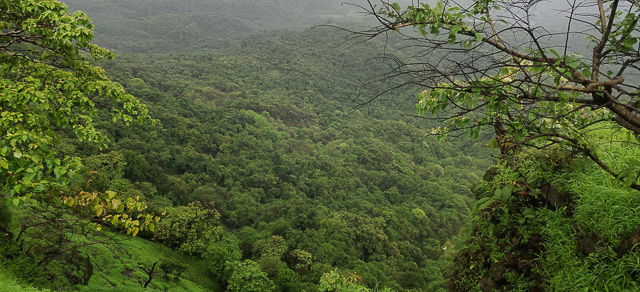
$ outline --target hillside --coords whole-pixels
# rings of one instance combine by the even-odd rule
[[[319,6],[322,16],[301,18],[300,13],[318,2],[288,4],[284,1],[248,5],[244,2],[186,2],[156,1],[153,6],[123,1],[69,1],[71,9],[81,9],[95,17],[97,42],[118,50],[116,60],[100,63],[110,78],[122,84],[128,92],[146,104],[157,125],[129,125],[111,120],[108,107],[100,110],[95,120],[96,128],[111,141],[107,148],[99,149],[93,143],[79,142],[68,128],[56,132],[63,137],[56,150],[59,156],[80,156],[86,168],[74,182],[71,191],[117,192],[123,198],[140,198],[148,202],[146,213],[165,214],[152,232],[143,231],[130,243],[125,235],[117,235],[115,244],[84,246],[69,254],[49,255],[51,248],[62,248],[70,242],[45,236],[49,227],[35,227],[23,236],[26,244],[35,246],[25,253],[5,253],[3,264],[5,271],[12,271],[25,283],[56,290],[129,291],[146,283],[153,266],[156,270],[148,289],[248,291],[247,284],[280,291],[316,291],[323,287],[323,276],[355,277],[356,282],[370,288],[435,291],[446,289],[446,258],[442,248],[452,243],[471,215],[472,195],[469,188],[493,162],[487,149],[473,141],[457,140],[441,143],[426,135],[434,123],[405,115],[414,111],[415,88],[398,89],[380,96],[379,101],[357,110],[358,105],[384,91],[389,84],[374,82],[390,68],[383,62],[372,60],[385,46],[384,42],[345,43],[346,34],[334,28],[289,29],[323,22],[328,14],[333,19],[353,21],[350,13],[326,3]],[[17,235],[22,225],[34,224],[43,218],[26,215],[24,209],[5,206],[5,213],[14,214],[2,225]],[[196,19],[214,7],[234,22],[216,18],[202,21],[190,32],[175,25],[189,25],[183,19]],[[259,11],[266,20],[281,12],[288,26],[266,21],[259,30],[255,26],[261,19],[248,17]],[[112,235],[95,229],[75,239],[79,243]],[[222,34],[202,34],[201,28],[220,25]],[[29,278],[21,272],[27,268],[39,271],[36,278]],[[46,208],[42,216],[66,216]],[[18,262],[10,258],[19,257],[47,262]],[[234,27],[244,32],[223,29],[229,21]],[[215,40],[216,45],[208,47],[206,39]],[[139,253],[145,250],[159,250],[155,253]],[[161,249],[159,242],[174,251]],[[104,256],[112,252],[114,260]]]
[[[95,33],[97,44],[121,51],[145,53],[192,52],[205,49],[218,48],[223,49],[233,42],[246,37],[250,37],[276,30],[297,30],[339,21],[361,19],[355,7],[336,0],[311,1],[277,0],[260,1],[200,0],[107,1],[91,0],[87,1],[71,0],[66,2],[72,11],[79,10],[87,12],[97,26]]]

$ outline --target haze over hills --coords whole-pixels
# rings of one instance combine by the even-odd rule
[[[192,51],[202,49],[224,47],[230,41],[272,30],[283,29],[297,30],[314,26],[331,23],[337,20],[346,21],[363,18],[357,13],[360,9],[339,0],[305,1],[283,0],[255,1],[249,0],[183,0],[122,1],[73,0],[66,1],[71,11],[80,10],[88,12],[96,26],[96,43],[121,51],[148,52]]]

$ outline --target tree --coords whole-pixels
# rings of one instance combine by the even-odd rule
[[[44,194],[36,200],[28,200],[20,206],[23,210],[22,219],[23,223],[17,236],[11,242],[25,247],[21,250],[28,254],[32,253],[41,257],[37,265],[50,261],[53,258],[86,246],[103,243],[111,240],[125,231],[135,237],[140,230],[154,231],[156,222],[161,218],[143,212],[147,205],[137,197],[122,198],[112,191],[107,191],[96,190],[95,182],[101,189],[101,181],[106,180],[103,174],[91,172],[82,183],[72,185],[61,193],[51,191]],[[111,235],[100,232],[102,223],[120,229]],[[72,240],[76,235],[80,235],[81,240]]]
[[[420,3],[406,7],[383,0],[379,7],[369,0],[367,10],[381,24],[367,31],[356,32],[361,36],[372,37],[397,31],[409,40],[406,50],[414,52],[414,57],[407,61],[392,57],[394,68],[386,78],[401,78],[403,85],[417,85],[421,90],[416,108],[420,114],[431,113],[433,119],[443,122],[444,126],[433,129],[433,133],[443,138],[448,135],[464,132],[477,138],[485,127],[494,127],[497,136],[489,145],[501,148],[502,155],[526,146],[537,148],[557,146],[589,158],[610,174],[621,179],[625,184],[639,190],[637,170],[608,164],[592,135],[603,132],[626,131],[630,134],[640,134],[639,88],[637,74],[640,68],[636,64],[640,59],[637,24],[640,16],[640,4],[632,1],[610,0],[569,1],[552,4],[559,9],[549,15],[548,4],[537,5],[543,1],[501,1],[487,0],[475,1],[466,6],[454,1],[438,1],[432,4]]]
[[[120,84],[110,81],[101,68],[93,65],[90,61],[111,60],[114,54],[89,42],[93,39],[93,26],[86,14],[77,11],[69,16],[67,6],[55,0],[16,0],[12,1],[0,1],[0,88],[0,130],[2,134],[0,140],[0,183],[3,196],[11,196],[15,205],[41,194],[51,188],[64,188],[73,177],[81,164],[78,158],[60,157],[56,152],[56,144],[65,133],[73,133],[78,139],[91,142],[100,147],[105,147],[108,140],[95,129],[93,121],[99,106],[110,110],[114,121],[121,121],[128,125],[135,118],[141,122],[150,120],[146,107],[132,96],[126,93]]]
[[[230,235],[226,234],[218,242],[209,245],[205,254],[204,255],[205,259],[209,264],[209,268],[221,281],[225,281],[229,278],[233,271],[233,267],[242,260],[242,254],[238,245],[238,240]]]
[[[182,206],[171,210],[158,227],[155,238],[178,251],[191,255],[201,255],[206,252],[208,247],[220,239],[224,232],[218,221],[220,219],[220,215],[218,211],[212,208],[205,208],[201,203],[196,201],[186,206]]]
[[[227,289],[229,291],[245,291],[266,292],[274,290],[274,283],[268,278],[266,273],[262,272],[258,264],[250,260],[246,260],[241,262],[236,262],[232,274],[229,279]]]
[[[280,291],[284,292],[288,292],[301,291],[301,283],[300,276],[292,270],[287,268],[283,268],[278,271],[275,281],[276,286]]]
[[[281,258],[287,249],[286,244],[284,239],[280,236],[275,235],[268,238],[262,239],[258,241],[254,244],[254,251],[259,254],[263,257],[272,257]]]
[[[89,42],[93,39],[93,26],[85,13],[77,12],[69,15],[67,6],[55,0],[13,0],[0,2],[0,133],[0,198],[37,210],[35,222],[24,224],[15,241],[20,240],[22,235],[36,227],[46,230],[43,234],[35,237],[28,249],[53,235],[64,237],[70,227],[79,232],[87,226],[94,230],[100,228],[95,224],[103,221],[112,226],[122,227],[134,236],[141,230],[147,229],[153,231],[155,218],[150,214],[139,214],[136,218],[127,212],[142,212],[147,206],[137,197],[119,198],[115,192],[95,189],[87,181],[85,187],[78,187],[78,182],[82,183],[82,177],[76,174],[83,168],[79,158],[61,155],[56,149],[63,137],[74,135],[81,140],[90,142],[103,149],[108,141],[94,126],[93,118],[98,114],[98,106],[110,110],[114,121],[122,121],[127,125],[135,119],[141,122],[151,121],[146,107],[132,96],[125,93],[121,85],[110,80],[101,68],[90,63],[106,59],[111,60],[114,54]],[[108,238],[86,243],[75,243],[48,254],[40,263],[53,256],[79,247],[106,241]],[[47,230],[48,226],[56,226],[51,230]]]

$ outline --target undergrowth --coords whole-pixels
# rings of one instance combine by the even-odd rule
[[[623,133],[609,134],[594,132],[591,147],[607,165],[615,165],[612,170],[621,174],[616,178],[582,155],[554,149],[532,152],[522,151],[505,159],[495,168],[489,170],[483,179],[473,189],[477,202],[473,221],[465,232],[466,240],[462,247],[458,247],[453,255],[451,291],[640,291],[640,251],[635,245],[640,242],[640,192],[629,188],[630,182],[637,182],[640,168],[640,151],[636,138]],[[624,141],[624,143],[614,143],[610,141]]]
[[[4,266],[0,266],[0,291],[7,292],[49,292],[52,290],[46,289],[40,289],[32,287],[30,285],[22,283],[19,278],[14,275],[10,271],[6,271]]]

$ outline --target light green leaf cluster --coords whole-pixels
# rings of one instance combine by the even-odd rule
[[[55,0],[16,0],[0,2],[0,30],[0,125],[0,183],[5,193],[18,199],[15,203],[37,196],[48,188],[65,186],[80,168],[80,160],[70,157],[59,157],[54,150],[55,144],[59,142],[59,131],[70,128],[80,140],[90,141],[99,147],[106,147],[107,139],[95,129],[93,119],[97,115],[97,105],[110,108],[114,121],[121,120],[127,125],[135,119],[141,122],[149,120],[147,108],[132,96],[127,94],[120,84],[110,81],[102,69],[91,64],[90,60],[112,59],[114,54],[89,42],[93,39],[93,26],[85,13],[77,12],[69,15],[67,6]]]
[[[228,281],[227,291],[266,292],[274,291],[274,283],[268,278],[266,273],[261,271],[259,265],[255,262],[250,260],[246,260],[241,262],[236,262],[236,265],[233,269],[234,271]]]
[[[186,206],[182,206],[172,210],[162,221],[159,225],[154,238],[164,242],[169,246],[181,252],[191,255],[201,255],[206,252],[209,246],[218,240],[222,235],[224,231],[217,221],[221,215],[214,209],[204,208],[201,203],[197,201]]]
[[[354,273],[345,273],[343,274],[339,273],[337,269],[336,269],[324,274],[320,280],[319,287],[319,291],[337,291],[360,292],[368,292],[372,290],[363,285],[362,277]],[[387,292],[394,291],[388,288],[376,289],[372,291],[383,291]]]

